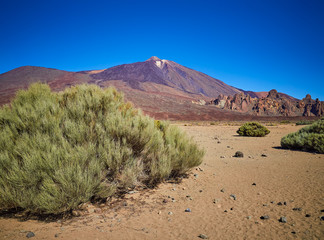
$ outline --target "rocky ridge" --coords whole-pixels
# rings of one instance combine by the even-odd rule
[[[248,94],[242,92],[231,96],[220,95],[215,99],[205,104],[214,105],[219,108],[224,109],[247,113],[259,116],[320,116],[324,115],[324,102],[320,101],[319,99],[313,100],[309,94],[305,95],[307,96],[301,100],[296,100],[290,99],[281,94],[277,92],[278,91],[274,89],[269,92],[267,96],[262,98],[253,98]]]

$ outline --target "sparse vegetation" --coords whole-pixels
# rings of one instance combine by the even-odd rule
[[[11,104],[0,109],[0,209],[21,208],[33,213],[46,214],[57,214],[75,209],[81,203],[91,200],[104,199],[118,192],[124,192],[139,185],[145,185],[152,186],[166,179],[179,176],[201,163],[204,152],[198,148],[195,143],[176,127],[162,121],[156,121],[142,114],[128,103],[123,102],[123,96],[115,90],[110,88],[104,90],[94,85],[82,85],[69,88],[60,93],[53,93],[47,85],[34,84],[26,91],[20,91]]]
[[[296,122],[296,125],[312,125],[310,124],[314,123],[314,121],[308,120],[303,120]]]
[[[281,146],[284,148],[300,150],[307,151],[313,151],[321,153],[324,153],[324,120],[322,117],[322,119],[315,122],[311,125],[305,127],[294,133],[291,133],[281,139]]]
[[[244,124],[237,130],[237,133],[242,136],[258,137],[262,137],[270,133],[270,131],[264,126],[256,122],[249,122]]]

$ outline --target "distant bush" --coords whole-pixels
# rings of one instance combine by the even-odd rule
[[[280,121],[280,124],[287,124],[292,123],[288,120],[284,120]]]
[[[306,151],[313,151],[321,153],[324,153],[324,120],[322,117],[322,119],[315,122],[311,125],[305,127],[294,133],[291,133],[287,135],[281,139],[281,146],[284,148],[301,150]]]
[[[260,137],[262,137],[270,133],[270,131],[264,126],[256,122],[249,122],[244,124],[237,130],[237,133],[242,136]]]
[[[44,213],[57,214],[75,209],[81,203],[91,200],[108,198],[117,192],[122,192],[139,185],[147,185],[152,186],[166,179],[179,176],[187,172],[191,168],[199,165],[202,161],[203,151],[199,149],[195,143],[177,128],[163,121],[156,121],[142,114],[128,103],[124,103],[122,95],[115,90],[110,88],[104,90],[94,85],[82,85],[69,88],[60,93],[51,92],[47,85],[39,84],[34,84],[26,91],[19,91],[11,106],[4,106],[0,111],[0,209],[22,208],[33,213]]]
[[[303,120],[296,122],[296,125],[312,125],[310,124],[314,123],[314,121],[308,120]]]

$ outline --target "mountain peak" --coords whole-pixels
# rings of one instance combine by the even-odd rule
[[[161,59],[157,58],[159,57],[153,56],[147,60],[145,61],[161,61]]]

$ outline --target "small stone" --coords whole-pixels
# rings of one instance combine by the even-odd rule
[[[59,237],[59,234],[56,233],[54,236],[55,238]]]
[[[217,141],[218,144],[222,143],[220,142],[222,141]]]
[[[173,204],[175,202],[177,201],[174,199],[172,199]]]
[[[324,221],[324,216],[321,216],[320,219],[322,221]]]
[[[208,239],[208,236],[204,234],[200,234],[198,237],[202,239]]]
[[[299,208],[294,208],[291,210],[296,211],[302,211],[302,208],[298,207]]]
[[[286,206],[287,204],[286,200],[283,204]]]
[[[103,211],[99,208],[97,208],[93,210],[95,211],[93,212],[97,213],[101,213]]]
[[[171,212],[168,212],[168,215],[173,215],[173,212],[169,211]]]
[[[188,208],[184,211],[187,212],[191,212],[191,210],[192,209]]]
[[[123,206],[126,206],[124,207],[128,206],[128,203],[127,202],[123,202]]]
[[[200,193],[204,191],[203,190],[199,190]]]
[[[128,194],[133,194],[137,192],[138,191],[129,191]]]
[[[294,231],[290,232],[293,234],[296,234],[296,232]]]
[[[194,178],[195,176],[197,179],[198,175],[199,174],[194,174]]]
[[[226,213],[229,211],[225,210],[223,211]]]
[[[267,157],[267,155],[265,154],[261,154],[262,157]]]
[[[323,209],[319,212],[324,212],[324,209]]]
[[[89,213],[94,213],[94,209],[92,208],[91,208],[86,211]]]
[[[253,157],[249,155],[248,158],[252,158]]]
[[[247,216],[247,218],[249,221],[252,217],[251,216]]]
[[[244,154],[240,151],[237,151],[234,155],[233,157],[242,158],[243,158]]]
[[[173,188],[170,190],[175,191],[176,191],[176,188]]]
[[[225,156],[220,156],[220,158],[225,158]]]
[[[233,207],[229,209],[232,211],[235,209]]]
[[[253,186],[256,186],[256,183],[252,183]]]
[[[34,237],[36,235],[32,232],[28,232],[26,236],[28,238]]]
[[[223,193],[225,192],[225,189],[223,188],[219,191]]]
[[[220,202],[220,199],[213,199],[213,203],[215,204]]]
[[[269,206],[267,204],[263,204],[264,207]]]
[[[230,148],[230,146],[227,146],[227,148]]]
[[[183,186],[182,190],[186,190],[185,186],[184,188]]]
[[[162,212],[160,211],[158,211],[159,216]]]
[[[235,195],[233,194],[231,194],[230,197],[231,198],[234,200],[236,200],[237,199]]]
[[[305,217],[307,217],[307,218],[312,216],[310,214],[306,214]]]
[[[80,216],[80,212],[75,210],[73,210],[72,213],[73,216],[76,217]]]
[[[277,205],[279,206],[283,205],[282,202],[278,202]]]
[[[280,217],[279,222],[286,223],[287,223],[287,221],[286,217]]]
[[[264,220],[268,220],[270,217],[267,215],[263,215],[265,216],[261,216],[260,219]]]
[[[272,201],[269,203],[273,204],[276,202]]]
[[[166,203],[169,201],[167,199],[162,199],[164,200],[161,202]]]

